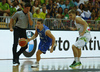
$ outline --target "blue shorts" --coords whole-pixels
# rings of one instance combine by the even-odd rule
[[[48,50],[52,43],[53,42],[47,42],[45,43],[40,41],[38,48],[38,50],[42,51],[43,53],[44,54],[45,54],[47,50]]]

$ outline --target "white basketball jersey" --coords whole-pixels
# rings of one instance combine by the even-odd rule
[[[76,20],[74,20],[74,23],[76,27],[79,32],[79,33],[83,32],[84,26],[81,24],[76,23]],[[85,32],[86,34],[86,32],[90,32],[90,30],[89,26],[88,26]],[[80,17],[81,19],[85,21],[85,20]],[[76,16],[76,18],[78,17],[80,16]]]

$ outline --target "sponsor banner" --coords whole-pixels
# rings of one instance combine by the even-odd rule
[[[51,54],[49,50],[45,53],[47,54],[42,54],[41,57],[44,58],[52,58],[67,57],[73,57],[72,46],[78,38],[79,34],[78,36],[78,31],[51,31],[54,36],[55,36],[57,45],[54,49],[54,52],[52,53]],[[0,59],[12,59],[12,54],[13,38],[13,32],[11,32],[8,30],[0,30]],[[100,32],[98,31],[92,31],[91,34],[91,39],[87,45],[82,48],[81,47],[82,53],[82,57],[93,57],[100,56]],[[24,53],[22,54],[21,54],[20,58],[25,58],[27,57],[32,58],[36,58],[36,51],[38,50],[38,46],[40,39],[39,41],[39,36],[34,40],[33,40],[28,43],[28,47]],[[35,31],[33,30],[27,30],[27,36],[28,38],[32,37],[33,34],[34,36]],[[19,44],[17,50],[21,49],[20,48]]]

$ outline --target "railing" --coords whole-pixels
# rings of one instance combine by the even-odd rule
[[[75,27],[75,25],[73,21],[67,19],[63,19],[51,18],[47,18],[44,20],[44,24],[50,28],[50,29],[61,30],[69,30],[68,26],[69,27]],[[12,17],[6,16],[0,16],[0,28],[9,28],[10,18]],[[100,30],[100,22],[98,19],[97,21],[93,20],[86,20],[86,21],[89,25],[92,31],[93,30]],[[32,26],[28,25],[28,29],[35,29],[36,21],[40,18],[33,18],[33,25]],[[15,20],[14,25],[16,22]]]

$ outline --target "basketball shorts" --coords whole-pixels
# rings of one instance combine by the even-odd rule
[[[38,50],[42,51],[43,53],[44,54],[45,54],[47,50],[48,50],[52,43],[53,42],[49,42],[43,43],[45,42],[40,41],[38,48]]]
[[[76,41],[74,45],[78,48],[79,48],[79,49],[83,47],[90,41],[91,37],[90,33],[85,33],[84,35],[79,37],[77,41]]]

